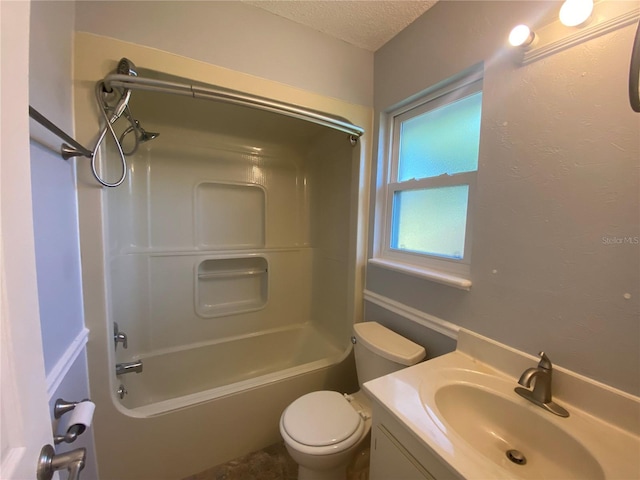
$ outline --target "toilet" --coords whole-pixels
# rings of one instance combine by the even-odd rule
[[[298,480],[337,480],[346,478],[346,468],[371,429],[371,403],[362,389],[363,383],[418,363],[427,355],[424,348],[375,322],[355,323],[353,337],[356,366],[360,390],[352,395],[346,395],[333,391],[316,391],[302,396],[290,404],[284,411],[280,419],[280,432],[284,440],[287,451],[298,465]]]

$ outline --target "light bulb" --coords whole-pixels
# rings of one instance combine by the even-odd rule
[[[589,19],[593,10],[593,0],[566,0],[560,8],[559,17],[560,20],[563,25],[571,27],[581,25]]]
[[[513,46],[528,46],[534,41],[535,35],[528,26],[521,24],[513,28],[509,35],[509,43]]]

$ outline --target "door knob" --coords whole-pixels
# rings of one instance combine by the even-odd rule
[[[42,449],[38,460],[37,471],[37,480],[51,480],[55,471],[65,469],[69,472],[68,480],[78,480],[80,472],[85,466],[86,448],[80,448],[67,452],[59,454],[55,454],[54,447],[47,443]]]

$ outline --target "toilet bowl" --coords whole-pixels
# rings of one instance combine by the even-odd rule
[[[344,478],[347,465],[371,430],[371,408],[363,393],[359,392],[353,395],[345,395],[332,391],[317,391],[302,396],[287,407],[280,420],[280,428],[287,450],[299,467],[299,479],[330,479],[334,480]]]
[[[280,431],[285,443],[287,450],[299,467],[298,480],[338,480],[346,478],[346,468],[371,431],[371,405],[365,393],[361,389],[352,395],[346,395],[333,391],[317,391],[306,394],[291,403],[284,411],[280,419]],[[425,357],[424,348],[374,322],[366,322],[354,325],[354,336],[357,372],[360,385],[364,382],[419,362]]]

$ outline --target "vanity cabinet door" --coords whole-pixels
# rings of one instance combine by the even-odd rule
[[[370,469],[370,480],[436,480],[422,466],[398,441],[383,425],[376,425],[372,430],[372,435]]]

